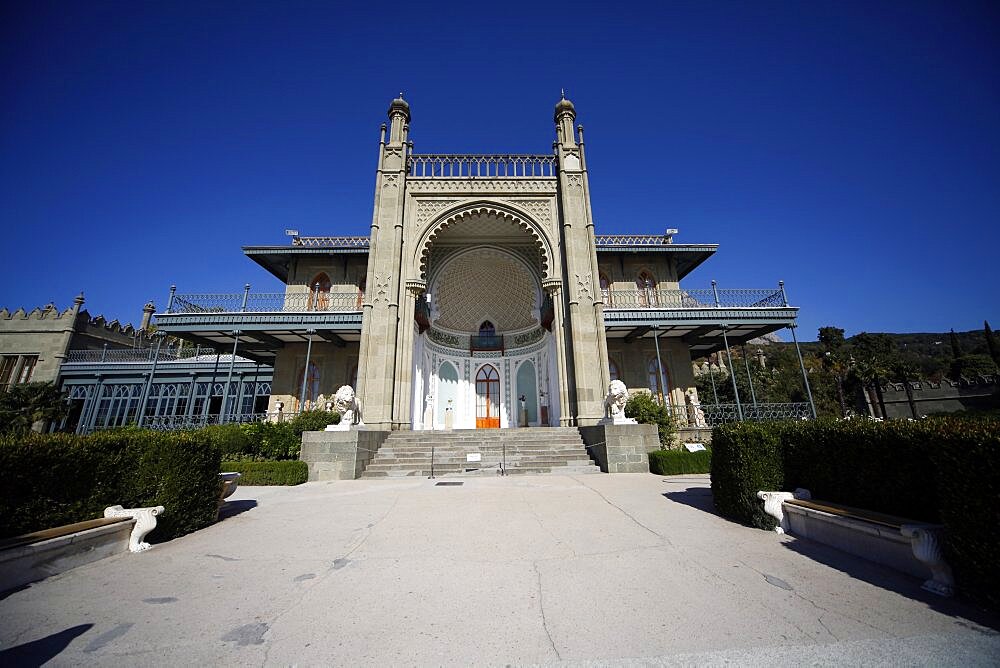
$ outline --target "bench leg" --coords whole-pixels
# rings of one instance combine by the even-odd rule
[[[954,579],[950,566],[945,562],[940,545],[939,530],[915,525],[902,525],[901,534],[905,537],[910,538],[914,556],[931,570],[932,578],[924,582],[922,589],[941,596],[950,597],[954,592]]]
[[[104,517],[133,517],[136,521],[131,533],[129,543],[130,552],[140,552],[148,549],[152,546],[142,540],[156,527],[156,516],[164,513],[164,506],[142,508],[126,509],[120,505],[105,508]]]
[[[774,517],[778,523],[774,530],[778,534],[786,533],[789,527],[788,521],[783,512],[783,502],[794,498],[793,494],[789,492],[767,491],[759,491],[756,496],[764,502],[764,512],[768,515]]]

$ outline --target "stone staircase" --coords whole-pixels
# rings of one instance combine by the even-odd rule
[[[587,474],[601,472],[588,455],[578,429],[571,427],[536,427],[531,428],[440,431],[395,431],[388,436],[361,477],[365,479],[417,476],[427,477],[431,475],[432,445],[435,477],[447,477],[471,475],[497,475],[502,462],[507,474]],[[469,461],[469,454],[480,457],[480,461]]]

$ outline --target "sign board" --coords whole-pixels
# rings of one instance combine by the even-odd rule
[[[688,452],[692,452],[705,451],[706,449],[703,443],[685,443],[684,446]]]
[[[467,462],[481,462],[481,453],[467,453]]]

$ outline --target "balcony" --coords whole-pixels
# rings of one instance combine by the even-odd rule
[[[408,174],[410,178],[424,179],[429,178],[445,178],[449,179],[476,178],[534,179],[556,177],[557,164],[555,155],[533,154],[484,155],[430,154],[415,154],[408,158]]]
[[[351,312],[360,311],[362,298],[357,290],[346,292],[290,293],[219,293],[173,294],[164,314],[253,313],[299,313],[322,312]]]
[[[798,308],[788,304],[783,284],[779,283],[778,288],[748,289],[719,289],[713,282],[713,287],[704,289],[663,289],[655,287],[603,290],[605,328],[608,339],[622,339],[627,344],[641,338],[679,338],[688,346],[693,356],[705,355],[723,349],[726,342],[739,344],[795,324]]]

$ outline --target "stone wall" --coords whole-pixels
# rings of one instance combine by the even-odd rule
[[[660,449],[657,426],[653,425],[640,424],[638,425],[600,425],[580,427],[579,429],[587,448],[588,453],[605,473],[649,473],[648,452]]]
[[[962,382],[954,382],[946,379],[939,383],[923,381],[911,382],[910,385],[918,416],[935,413],[954,412],[978,408],[1000,407],[1000,385],[994,379],[981,379],[977,381],[966,380]],[[883,387],[882,392],[888,418],[911,418],[912,414],[905,387],[902,383],[890,383]]]
[[[358,479],[390,432],[361,429],[353,429],[349,431],[319,431],[303,433],[300,459],[309,465],[309,481],[338,480]]]
[[[350,385],[356,389],[356,384],[353,377],[358,363],[358,342],[349,342],[342,348],[315,335],[309,361],[316,364],[319,372],[319,408],[323,407],[322,402],[326,399],[331,398],[342,385]],[[307,343],[286,344],[279,352],[275,361],[271,396],[268,411],[276,411],[276,402],[281,401],[284,405],[284,412],[293,412],[298,410],[298,400],[301,392],[303,371],[307,349]]]

